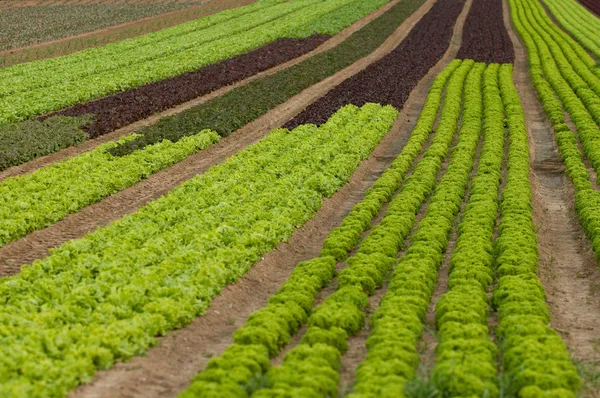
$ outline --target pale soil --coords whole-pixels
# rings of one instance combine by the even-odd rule
[[[600,361],[600,272],[589,243],[576,217],[574,210],[574,188],[566,176],[564,167],[554,141],[554,134],[550,124],[545,115],[529,76],[526,51],[511,24],[507,2],[504,2],[504,20],[515,49],[515,68],[513,76],[525,111],[530,144],[532,163],[531,179],[534,199],[534,218],[538,229],[537,234],[539,245],[539,276],[545,288],[552,319],[551,324],[562,336],[576,364],[587,363],[597,367]],[[598,397],[600,388],[587,388],[584,395],[589,397]]]

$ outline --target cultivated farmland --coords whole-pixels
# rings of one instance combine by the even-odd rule
[[[0,33],[1,44],[12,51],[0,73],[0,397],[358,398],[397,397],[565,398],[600,397],[600,23],[593,0],[273,0],[149,1],[66,0],[50,2],[6,2],[0,5],[0,22],[21,18]],[[135,31],[118,24],[170,11],[171,20]],[[78,42],[79,34],[112,25],[104,41]],[[26,53],[26,45],[39,42],[57,53]],[[60,15],[42,29],[34,22],[37,8],[42,19]]]

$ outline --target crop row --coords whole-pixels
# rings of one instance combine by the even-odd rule
[[[495,63],[512,63],[514,60],[514,53],[512,44],[505,27],[503,19],[503,4],[502,0],[474,0],[464,25],[461,46],[457,55],[458,59],[471,59],[478,62]]]
[[[588,11],[574,0],[542,0],[554,17],[576,40],[597,57],[600,57],[600,36],[598,32],[600,32],[600,19]]]
[[[152,202],[135,213],[53,250],[50,256],[23,268],[19,275],[0,280],[0,293],[6,299],[0,311],[0,396],[65,396],[69,389],[86,380],[99,368],[108,368],[116,361],[140,354],[156,342],[155,337],[175,328],[184,326],[204,311],[223,286],[236,280],[268,251],[287,239],[319,209],[323,197],[332,195],[346,182],[362,159],[366,158],[391,127],[397,115],[396,109],[369,104],[361,108],[349,106],[342,109],[323,126],[305,125],[292,131],[277,129],[264,139],[203,174],[187,181],[164,197]]]
[[[79,104],[61,111],[40,117],[41,120],[53,119],[56,115],[77,116],[76,120],[66,122],[60,119],[60,123],[77,123],[80,117],[86,117],[86,123],[82,123],[81,129],[93,138],[147,117],[155,113],[198,97],[309,52],[325,40],[329,36],[316,34],[304,39],[281,39],[252,51],[175,77],[128,90],[90,102]],[[54,152],[68,145],[68,132],[64,138],[60,129],[55,128],[59,122],[52,120],[46,123],[37,124],[28,136],[35,142],[33,146],[45,149],[32,152],[27,145],[17,145],[12,140],[0,141],[0,151],[10,154],[2,168],[18,165],[35,157]],[[358,4],[353,3],[305,26],[329,31],[342,28],[371,11],[376,4],[370,2]],[[357,56],[362,54],[366,55],[373,44],[380,40],[389,28],[383,28],[380,36],[369,37],[364,47],[357,48]],[[245,113],[245,104],[241,104],[240,116],[232,115],[230,122],[239,121],[242,116],[248,121],[252,120],[253,113]],[[213,123],[224,118],[223,114],[212,112],[213,118],[204,123],[214,129]],[[416,0],[401,7],[411,11],[411,6],[423,0]],[[405,17],[400,17],[389,26],[393,29],[395,23],[400,23]],[[249,106],[260,107],[262,113],[268,111],[256,103]],[[20,124],[30,127],[32,122],[28,121]],[[12,129],[22,130],[18,122]],[[205,128],[187,133],[194,134]],[[367,39],[364,35],[357,39]],[[286,89],[279,86],[279,91]]]
[[[549,81],[553,75],[544,72],[540,57],[536,50],[536,43],[524,28],[520,21],[520,17],[515,4],[511,3],[513,21],[528,49],[530,70],[534,87],[537,91],[544,110],[553,127],[560,152],[566,167],[567,174],[575,186],[575,206],[580,221],[592,245],[596,258],[600,260],[600,224],[596,220],[595,214],[600,210],[600,196],[592,187],[587,169],[584,165],[582,155],[577,145],[578,139],[584,143],[584,151],[596,170],[599,164],[593,162],[598,160],[593,147],[595,139],[597,127],[591,120],[580,120],[588,114],[584,112],[577,112],[577,118],[572,118],[577,128],[577,135],[573,134],[566,123],[563,108],[563,104],[554,94],[553,87]],[[586,137],[592,138],[586,144]],[[576,98],[572,103],[577,104]]]
[[[358,245],[362,234],[370,228],[373,220],[402,184],[404,178],[432,131],[442,99],[442,93],[449,79],[458,79],[453,74],[460,65],[461,61],[454,61],[435,79],[413,132],[403,150],[390,166],[366,193],[364,199],[355,205],[339,226],[333,230],[325,240],[320,255],[312,260],[299,264],[279,291],[270,298],[267,306],[250,316],[246,324],[234,333],[234,343],[221,356],[211,359],[205,371],[199,373],[181,397],[217,397],[225,390],[233,397],[247,397],[255,391],[269,368],[269,358],[276,356],[298,330],[301,324],[308,320],[316,295],[334,277],[336,260],[343,260]],[[339,360],[339,352],[329,346],[315,345],[311,347],[303,344],[292,356],[317,355],[325,360],[325,367],[335,367]],[[313,381],[307,379],[301,390],[304,396],[312,396],[312,387],[318,390],[321,382],[332,387],[331,381],[319,377]],[[359,289],[358,295],[349,284],[347,289],[339,289],[335,296],[343,299],[343,291],[349,292],[349,297],[364,298]],[[269,390],[262,389],[257,395],[269,395]],[[420,203],[413,203],[413,213],[420,208]],[[345,331],[338,331],[343,346]],[[415,188],[418,180],[411,176],[406,182],[412,180]],[[454,82],[454,91],[461,90]],[[350,313],[357,313],[350,304]],[[322,335],[337,333],[324,331]],[[442,144],[438,138],[438,150]],[[352,274],[346,271],[346,279]],[[336,377],[328,370],[328,376]]]
[[[90,137],[96,137],[159,112],[231,84],[311,51],[327,39],[329,34],[335,34],[356,20],[372,11],[379,2],[368,1],[366,2],[354,2],[308,24],[301,27],[300,32],[290,32],[290,36],[298,36],[302,38],[289,38],[279,39],[265,46],[258,48],[247,53],[212,64],[194,71],[132,89],[93,101],[73,106],[57,113],[66,116],[81,116],[89,113],[94,114],[94,123],[84,128]],[[324,32],[324,34],[313,34],[313,32]]]
[[[459,66],[449,80],[440,122],[431,144],[398,194],[391,202],[381,223],[373,228],[360,245],[357,254],[346,260],[348,267],[339,274],[337,291],[316,308],[307,323],[308,328],[299,345],[286,354],[280,367],[273,368],[267,373],[268,387],[253,395],[261,398],[281,396],[280,392],[291,392],[302,388],[305,396],[335,396],[339,382],[339,357],[346,351],[348,337],[354,335],[364,326],[365,316],[364,311],[368,304],[368,296],[373,294],[396,263],[398,254],[414,225],[418,211],[435,187],[437,176],[455,135],[461,108],[461,99],[464,81],[472,63],[466,62]],[[375,392],[373,388],[398,389],[399,385],[379,376],[386,376],[379,373],[395,368],[392,364],[394,353],[406,359],[405,352],[391,342],[386,342],[384,350],[376,345],[389,333],[378,333],[378,325],[385,325],[386,320],[376,313],[372,321],[375,325],[374,337],[366,344],[370,350],[370,356],[366,363],[359,368],[354,388],[357,393]],[[380,309],[400,306],[407,303],[389,298],[383,300]],[[316,375],[320,375],[316,383],[311,383]],[[323,362],[322,357],[332,359]],[[397,333],[399,325],[394,325]],[[389,366],[382,366],[385,361]],[[415,353],[411,358],[418,357]]]
[[[530,72],[543,103],[554,100],[556,94],[562,103],[561,107],[548,116],[557,131],[568,131],[569,127],[565,124],[562,106],[568,111],[578,131],[578,135],[586,155],[595,169],[600,172],[600,149],[597,144],[600,140],[600,129],[597,124],[600,120],[600,80],[585,63],[573,51],[569,51],[572,46],[581,49],[572,39],[550,34],[548,29],[542,30],[542,24],[547,27],[545,19],[539,14],[543,11],[538,3],[529,0],[510,0],[513,21],[528,50]],[[581,58],[589,59],[588,55],[584,53]]]
[[[345,105],[352,104],[359,106],[369,102],[389,104],[400,110],[413,89],[423,77],[444,55],[452,38],[456,21],[464,6],[464,2],[457,0],[437,1],[425,16],[421,18],[397,47],[384,57],[335,87],[284,126],[290,128],[307,123],[324,123],[336,110]]]
[[[317,0],[286,2],[279,0],[266,0],[267,3],[280,3],[263,7],[258,11],[241,13],[247,8],[240,8],[237,12],[243,14],[202,29],[197,29],[184,35],[172,36],[160,42],[151,42],[140,47],[129,47],[126,52],[117,51],[116,56],[109,50],[104,50],[103,58],[96,58],[95,49],[90,49],[84,62],[69,62],[69,56],[61,57],[66,62],[52,65],[47,61],[33,62],[31,67],[23,66],[16,72],[11,74],[11,68],[6,68],[8,72],[0,73],[3,83],[0,87],[0,96],[3,100],[0,109],[0,122],[20,120],[60,109],[64,107],[184,73],[251,50],[288,35],[319,18],[326,18],[328,14],[357,0]],[[377,0],[371,3],[375,7],[382,4],[386,0]]]
[[[536,274],[538,261],[536,233],[532,212],[532,196],[529,178],[529,149],[524,116],[520,101],[512,80],[512,66],[506,65],[500,72],[500,85],[507,118],[509,145],[506,182],[500,207],[500,218],[499,233],[495,245],[498,281],[493,296],[494,305],[498,308],[499,324],[496,332],[502,343],[502,370],[510,378],[509,389],[517,396],[525,398],[558,396],[563,397],[575,397],[581,382],[564,343],[558,334],[549,325],[549,311],[545,301],[545,292]]]
[[[448,87],[448,95],[444,102],[444,109],[452,109],[451,122],[444,126],[441,120],[435,135],[447,135],[445,147],[434,148],[429,158],[421,165],[427,177],[423,178],[415,174],[417,191],[413,201],[425,192],[434,191],[424,216],[410,240],[411,244],[395,267],[386,292],[371,319],[371,333],[367,340],[367,356],[357,369],[353,398],[391,396],[393,392],[403,391],[407,381],[415,377],[420,358],[417,349],[422,333],[424,320],[437,280],[437,272],[448,244],[449,236],[454,220],[460,209],[474,162],[480,131],[475,125],[478,121],[471,119],[459,128],[457,145],[453,148],[446,172],[436,184],[436,177],[442,166],[442,160],[458,127],[457,122],[461,112],[462,96],[462,83],[466,82],[464,90],[472,94],[471,87],[478,84],[473,76],[480,73],[480,67],[473,68],[475,62],[468,60],[461,63],[462,80],[459,91],[451,94]],[[392,255],[390,243],[405,237],[413,226],[403,222],[411,205],[399,202],[395,205],[398,210],[389,213],[385,234],[379,234],[379,244],[387,249],[386,256]],[[411,201],[410,195],[405,201]]]
[[[370,22],[334,48],[311,57],[300,63],[280,71],[276,74],[255,80],[224,95],[174,116],[161,119],[157,124],[138,131],[143,136],[110,150],[113,155],[122,156],[165,139],[175,142],[182,137],[195,134],[199,131],[206,129],[214,130],[222,136],[226,136],[262,115],[307,88],[319,82],[368,55],[378,47],[396,30],[398,26],[422,4],[424,0],[403,0],[382,15]]]
[[[47,5],[31,5],[23,7],[3,7],[0,17],[0,25],[4,27],[0,33],[0,51],[14,49],[38,43],[76,35],[110,26],[114,26],[152,16],[175,11],[199,5],[205,1],[195,0],[182,2],[167,1],[140,3],[93,4]],[[41,25],[40,21],[47,21]]]
[[[52,118],[44,121],[32,120],[4,125],[0,125],[0,170],[4,170],[12,166],[21,164],[41,156],[56,152],[62,149],[82,142],[88,138],[87,134],[82,130],[82,126],[88,124],[90,120],[89,116],[73,117],[61,117]]]
[[[364,327],[365,319],[364,311],[369,305],[368,299],[382,283],[397,262],[397,256],[415,222],[417,213],[435,186],[437,173],[441,168],[455,134],[460,111],[461,97],[464,79],[471,65],[465,62],[458,68],[449,81],[440,123],[437,129],[432,143],[416,166],[413,174],[408,178],[398,194],[390,203],[385,215],[380,224],[374,227],[360,245],[357,254],[346,260],[348,267],[339,273],[337,290],[316,308],[307,321],[307,329],[299,344],[285,355],[281,366],[271,368],[267,374],[268,386],[252,395],[257,398],[277,397],[300,389],[303,396],[335,396],[338,391],[340,358],[347,349],[347,339]],[[376,325],[373,337],[367,344],[370,349],[370,361],[358,370],[355,391],[360,393],[372,390],[374,386],[385,389],[399,388],[397,384],[388,385],[379,377],[384,369],[393,368],[391,355],[404,353],[388,342],[383,350],[376,347],[383,334],[378,334]],[[383,298],[380,308],[403,307],[406,301],[391,299]],[[376,313],[372,323],[379,325],[387,321]],[[398,335],[397,324],[393,334]]]
[[[45,167],[23,176],[13,177],[0,182],[0,247],[9,242],[20,238],[35,230],[39,230],[60,220],[69,214],[75,213],[84,207],[131,186],[152,174],[166,168],[207,147],[218,141],[220,137],[217,133],[207,130],[196,135],[187,137],[175,143],[165,140],[124,157],[114,157],[106,151],[122,142],[136,138],[135,133],[115,142],[111,142],[100,146],[94,150]]]
[[[437,303],[435,317],[438,336],[437,356],[431,377],[437,388],[447,396],[498,396],[496,356],[496,346],[491,340],[488,326],[489,306],[488,291],[494,279],[493,260],[493,247],[503,155],[504,138],[503,111],[498,85],[498,64],[492,64],[486,68],[484,64],[477,64],[470,77],[473,81],[470,91],[465,92],[465,108],[462,122],[468,124],[475,138],[483,128],[483,142],[476,174],[470,184],[469,195],[458,229],[458,238],[450,259],[448,290]],[[483,78],[483,91],[481,82]]]

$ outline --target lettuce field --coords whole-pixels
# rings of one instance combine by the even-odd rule
[[[0,66],[0,397],[355,398],[599,398],[600,390],[600,5],[592,0],[74,0],[29,1],[0,3],[0,48],[10,49]]]

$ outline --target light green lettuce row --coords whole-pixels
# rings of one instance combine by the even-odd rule
[[[576,92],[581,96],[583,94],[597,98],[600,93],[600,78],[596,75],[595,62],[585,51],[580,45],[565,33],[550,20],[545,13],[541,5],[536,1],[522,0],[526,10],[526,14],[530,27],[546,44],[559,69],[572,88]],[[581,92],[581,87],[587,90]],[[598,105],[598,100],[593,103]],[[588,104],[584,98],[584,103]]]
[[[340,357],[347,349],[347,338],[359,331],[364,326],[365,318],[364,310],[368,305],[368,298],[383,281],[396,262],[396,256],[413,225],[420,207],[435,186],[436,176],[447,154],[457,127],[461,106],[461,96],[465,77],[472,65],[472,61],[463,61],[450,77],[440,123],[430,146],[416,166],[413,174],[405,182],[397,196],[393,199],[382,222],[364,239],[356,255],[347,260],[348,267],[339,274],[337,291],[316,308],[308,320],[307,330],[300,343],[286,354],[281,366],[271,368],[267,374],[266,387],[258,390],[251,396],[256,398],[279,397],[316,397],[335,396],[338,390]]]
[[[358,244],[361,234],[371,226],[371,222],[379,212],[384,203],[388,202],[401,183],[404,175],[422,149],[425,142],[431,133],[441,101],[442,91],[450,76],[462,61],[458,60],[453,62],[436,77],[416,126],[409,140],[398,157],[366,193],[364,199],[353,207],[352,211],[344,218],[341,226],[333,230],[325,240],[324,247],[319,257],[298,264],[281,289],[270,298],[268,305],[250,316],[246,324],[234,333],[234,344],[227,348],[223,354],[211,360],[204,371],[196,376],[189,387],[180,396],[185,397],[220,397],[224,394],[233,397],[248,397],[260,384],[263,376],[269,368],[269,358],[278,354],[309,316],[316,296],[323,286],[330,282],[335,272],[336,259],[327,253],[335,253],[336,257],[343,258]],[[354,244],[343,238],[350,236]]]
[[[549,325],[549,311],[545,301],[544,290],[536,274],[538,259],[536,232],[532,214],[532,196],[529,178],[529,149],[523,111],[512,80],[512,65],[503,65],[500,74],[500,86],[507,119],[509,134],[508,170],[500,208],[500,219],[499,234],[495,244],[498,282],[494,291],[493,302],[498,307],[499,319],[497,335],[501,342],[502,356],[502,369],[509,379],[510,393],[523,398],[575,397],[581,382],[576,370],[570,359],[566,346],[560,337]]]
[[[449,78],[460,65],[461,60],[453,60],[436,78],[430,89],[417,123],[401,153],[390,166],[365,194],[365,198],[353,208],[349,214],[345,217],[340,226],[334,229],[324,241],[323,248],[321,255],[325,256],[332,255],[339,261],[345,259],[347,255],[359,242],[363,232],[370,228],[373,217],[379,213],[384,203],[388,202],[399,187],[403,180],[405,175],[422,149],[424,144],[430,136],[438,113],[438,109],[441,103],[443,90]]]
[[[372,331],[366,343],[368,352],[366,358],[358,367],[353,392],[349,397],[357,398],[386,397],[402,397],[406,381],[414,377],[420,360],[416,345],[421,337],[426,313],[437,281],[438,268],[442,262],[454,221],[460,209],[474,162],[480,134],[476,119],[470,118],[460,126],[457,144],[452,150],[447,170],[436,185],[435,172],[433,178],[435,189],[424,216],[410,240],[411,244],[396,266],[387,290],[378,308],[371,318]],[[481,72],[481,67],[470,68],[475,64],[472,60],[465,60],[462,65],[468,66],[470,75],[465,84],[465,94],[472,93],[471,87],[480,85],[475,81]],[[444,107],[457,107],[460,111],[462,100],[460,96],[445,99]],[[391,213],[388,223],[403,224],[403,212]],[[390,242],[403,236],[395,232],[385,237]],[[439,170],[441,166],[430,164],[430,168]],[[381,246],[390,248],[382,241]],[[473,106],[470,101],[464,105]],[[392,255],[391,250],[386,255]]]
[[[532,30],[530,22],[526,16],[529,9],[528,0],[510,0],[511,8],[511,15],[516,28],[527,48],[528,52],[530,72],[535,86],[548,113],[548,104],[558,104],[558,108],[552,105],[552,112],[549,117],[557,132],[570,130],[564,122],[563,105],[569,113],[573,122],[577,126],[578,136],[586,154],[595,170],[600,171],[600,130],[593,117],[588,111],[593,112],[600,121],[600,103],[594,99],[595,94],[583,86],[579,86],[576,93],[562,76],[544,41]],[[560,98],[559,102],[554,98],[555,94]],[[588,102],[589,110],[583,103]]]
[[[504,150],[504,112],[498,86],[498,65],[477,64],[471,77],[474,81],[465,93],[465,108],[463,118],[463,127],[467,122],[474,134],[482,128],[482,107],[483,111],[483,143],[476,175],[471,182],[468,201],[458,228],[457,242],[450,259],[448,290],[436,304],[436,325],[438,332],[438,339],[436,363],[432,371],[432,379],[439,391],[443,391],[445,397],[497,397],[499,392],[496,383],[497,368],[496,363],[497,348],[491,340],[488,326],[489,306],[488,291],[493,281],[493,246],[495,225],[498,212],[498,197]],[[480,85],[483,76],[483,91]]]
[[[219,141],[220,137],[216,132],[207,130],[185,138],[175,143],[167,140],[152,145],[123,157],[114,157],[106,150],[138,136],[133,134],[119,140],[102,145],[91,151],[48,166],[22,176],[8,178],[0,182],[0,246],[50,225],[77,211],[110,195],[129,187],[160,170],[164,169]]]
[[[583,143],[585,152],[595,168],[599,166],[592,163],[598,158],[597,149],[597,126],[591,121],[583,122],[579,118],[586,117],[584,112],[577,112],[578,117],[573,120],[580,120],[576,125],[578,135],[573,134],[566,123],[561,101],[556,98],[551,84],[545,79],[551,75],[544,74],[539,54],[536,50],[536,45],[532,38],[522,26],[519,15],[513,3],[511,12],[513,21],[528,49],[529,65],[533,83],[545,112],[553,127],[560,152],[566,167],[567,174],[575,186],[575,205],[578,217],[592,245],[597,260],[600,261],[600,220],[597,216],[600,212],[600,194],[593,189],[587,169],[582,160],[583,156],[577,146],[577,138]]]
[[[600,19],[586,9],[574,0],[542,0],[548,8],[556,20],[580,43],[593,54],[600,59]]]
[[[0,296],[3,300],[0,313],[0,396],[64,397],[71,388],[89,379],[97,369],[109,368],[114,362],[142,354],[156,341],[156,337],[188,323],[207,308],[213,298],[227,284],[234,282],[267,252],[286,240],[318,210],[324,196],[332,195],[347,181],[362,159],[366,158],[391,127],[397,115],[395,108],[369,104],[359,108],[349,105],[340,110],[323,126],[303,125],[290,132],[284,129],[275,130],[264,139],[204,173],[182,184],[167,195],[150,203],[135,213],[89,234],[85,238],[71,241],[53,250],[50,256],[23,268],[21,274],[0,280]]]
[[[25,119],[37,115],[60,109],[64,107],[184,73],[252,50],[280,38],[288,37],[306,25],[327,26],[327,16],[357,1],[355,0],[309,0],[284,2],[216,24],[198,32],[189,34],[182,38],[175,36],[155,46],[145,46],[139,49],[131,49],[113,59],[109,56],[91,59],[65,67],[49,66],[37,66],[33,72],[24,71],[17,76],[2,80],[0,87],[0,123]],[[375,0],[358,9],[359,12],[348,12],[337,16],[334,30],[343,28],[382,4],[382,0]]]

